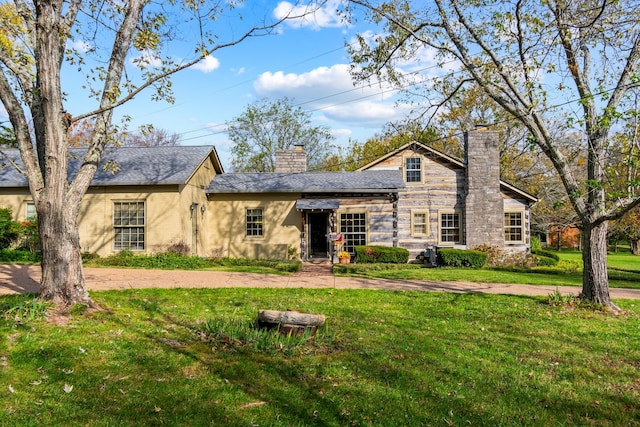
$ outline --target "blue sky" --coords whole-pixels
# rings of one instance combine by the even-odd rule
[[[180,72],[172,77],[175,104],[150,101],[151,91],[143,92],[133,101],[117,110],[116,117],[126,114],[132,116],[131,129],[146,123],[181,135],[183,145],[215,145],[226,170],[230,170],[229,141],[225,132],[225,123],[242,113],[248,104],[263,98],[278,99],[286,96],[311,113],[315,124],[328,126],[336,137],[335,144],[346,145],[350,138],[361,141],[380,131],[387,122],[399,119],[408,112],[409,106],[395,104],[394,92],[387,86],[378,84],[354,86],[349,73],[349,58],[344,46],[356,33],[368,31],[370,25],[362,20],[356,25],[343,24],[335,11],[339,5],[339,0],[330,0],[318,13],[304,21],[284,22],[274,35],[248,39],[239,44],[214,52],[211,58],[195,67]],[[246,16],[243,23],[238,22],[238,29],[254,17],[264,16],[272,19],[293,6],[289,3],[269,1],[249,1],[240,10]],[[86,111],[86,93],[70,92],[68,109],[74,116]],[[72,80],[77,77],[77,72],[65,69],[65,79]],[[177,57],[193,48],[185,46],[183,52],[167,52]],[[234,21],[220,22],[235,32]]]

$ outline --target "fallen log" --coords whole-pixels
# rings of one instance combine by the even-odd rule
[[[325,315],[304,313],[292,310],[285,311],[269,310],[259,310],[258,315],[258,328],[263,329],[273,329],[277,328],[281,333],[285,334],[302,335],[306,330],[310,330],[314,335],[317,330],[317,328],[325,324],[326,319]]]
[[[266,310],[259,310],[258,315],[258,321],[262,321],[268,323],[272,323],[289,324],[303,326],[323,326],[326,319],[324,315],[318,314],[312,314],[291,310],[286,311]]]

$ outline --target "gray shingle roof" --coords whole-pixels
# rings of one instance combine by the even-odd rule
[[[211,146],[169,146],[165,147],[131,147],[107,148],[103,156],[102,165],[109,161],[114,161],[120,170],[115,173],[103,170],[102,166],[98,168],[91,185],[95,186],[110,185],[165,185],[184,184],[191,176],[196,169],[211,153],[215,149]],[[27,186],[26,178],[17,171],[4,157],[0,155],[0,165],[4,165],[0,170],[0,187],[23,187]],[[85,149],[70,149],[69,154],[69,175],[75,175],[82,162]],[[11,149],[2,151],[22,168],[22,162],[17,150]]]
[[[356,172],[317,172],[295,173],[227,173],[215,176],[208,189],[208,193],[270,193],[274,192],[295,193],[301,192],[308,193],[323,193],[327,192],[336,193],[365,193],[395,191],[405,187],[401,172],[397,170],[371,170]]]

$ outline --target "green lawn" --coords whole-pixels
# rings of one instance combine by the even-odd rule
[[[93,292],[92,297],[110,311],[91,314],[76,312],[64,327],[28,317],[34,310],[27,296],[0,296],[0,309],[22,306],[25,316],[16,320],[17,310],[10,311],[0,321],[0,426],[180,426],[189,425],[272,426],[461,426],[470,425],[531,426],[567,425],[640,426],[640,305],[635,301],[615,301],[627,312],[619,317],[579,308],[550,306],[543,298],[508,296],[362,290],[248,289],[148,290]],[[316,342],[291,348],[286,338],[266,349],[233,337],[212,338],[210,325],[238,320],[250,323],[260,308],[280,309],[292,308],[328,316],[328,330],[321,331]]]
[[[359,264],[338,265],[334,267],[335,274],[352,275],[373,278],[380,278],[410,280],[465,281],[488,283],[509,283],[556,286],[582,286],[582,266],[581,253],[574,251],[557,252],[562,260],[558,267],[538,267],[531,269],[507,269],[493,268],[475,269],[453,268],[425,268],[419,265],[388,266]],[[640,256],[635,256],[626,251],[608,255],[609,287],[630,288],[640,289]]]

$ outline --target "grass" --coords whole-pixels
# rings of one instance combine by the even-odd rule
[[[420,265],[378,265],[356,264],[338,265],[333,268],[336,274],[375,278],[406,280],[465,281],[487,283],[507,283],[558,286],[582,286],[582,267],[581,253],[576,251],[563,251],[557,252],[561,259],[558,267],[536,267],[527,269],[513,268],[490,268],[476,269],[454,268],[425,268]],[[631,255],[628,251],[608,255],[609,286],[613,288],[629,288],[640,289],[640,256]]]
[[[118,267],[152,269],[211,270],[276,274],[283,274],[301,271],[302,263],[298,260],[267,260],[261,259],[205,258],[194,256],[181,255],[170,252],[165,252],[147,255],[143,254],[135,254],[130,251],[122,251],[117,254],[106,257],[98,257],[92,254],[83,254],[83,265],[91,267]]]
[[[8,316],[0,318],[0,426],[95,426],[218,425],[241,426],[412,426],[485,425],[518,426],[567,425],[640,426],[640,306],[634,301],[615,301],[627,312],[618,318],[574,305],[550,305],[546,298],[488,295],[350,290],[266,289],[149,289],[91,293],[93,298],[111,311],[90,313],[78,309],[64,327],[39,320],[38,308],[31,303],[32,295],[0,296],[1,309],[23,306],[24,317]],[[327,315],[328,327],[317,338],[289,343],[273,336],[254,346],[249,326],[260,308],[284,310],[290,308]]]

